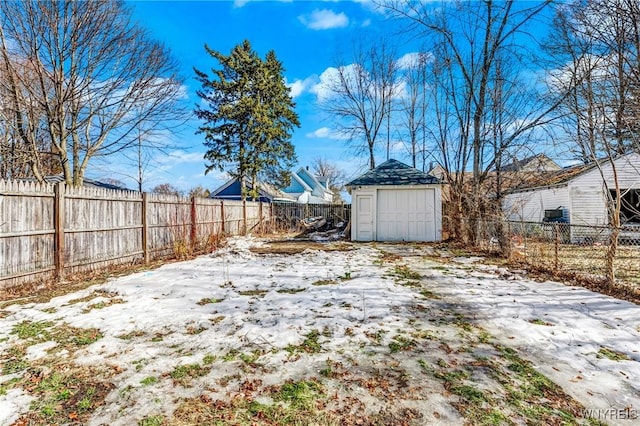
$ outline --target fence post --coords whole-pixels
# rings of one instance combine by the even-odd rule
[[[523,225],[523,238],[524,252],[525,262],[528,263],[528,254],[527,235],[528,231]]]
[[[54,250],[55,256],[54,260],[55,272],[55,278],[58,280],[62,279],[64,274],[64,202],[65,182],[58,182],[54,188]]]
[[[190,214],[190,237],[191,247],[192,251],[196,251],[197,241],[197,229],[196,200],[196,196],[191,197]]]
[[[277,232],[276,225],[276,223],[274,215],[274,205],[273,200],[270,204],[270,212],[269,221],[271,224],[271,232],[273,233]]]
[[[221,235],[224,235],[225,233],[225,220],[224,205],[224,201],[220,199],[221,222]]]
[[[242,203],[243,226],[242,231],[242,235],[246,235],[247,233],[247,217],[246,200],[243,200]]]
[[[263,203],[261,199],[259,201],[259,224],[258,226],[259,232],[263,233]]]
[[[556,272],[558,270],[559,252],[559,238],[558,227],[558,223],[554,222],[554,242],[555,246],[554,263],[555,268]]]
[[[150,260],[149,246],[148,235],[149,230],[148,227],[148,193],[144,192],[142,196],[142,247],[144,259],[144,263],[148,264]]]

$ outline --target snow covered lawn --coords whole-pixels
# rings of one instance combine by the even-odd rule
[[[640,400],[640,307],[580,288],[531,280],[472,258],[457,258],[424,245],[354,245],[339,243],[305,245],[268,243],[250,238],[235,238],[215,254],[120,278],[39,304],[5,305],[0,311],[0,425],[57,424],[131,425],[244,424],[396,425],[469,424],[636,424]]]

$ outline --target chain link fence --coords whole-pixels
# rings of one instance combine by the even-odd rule
[[[614,228],[607,226],[588,226],[554,222],[541,223],[535,222],[519,222],[484,220],[479,222],[476,228],[479,249],[492,253],[500,251],[499,239],[500,229],[504,230],[506,237],[511,245],[511,255],[513,259],[546,269],[582,275],[599,279],[605,278],[607,253],[614,233]],[[621,227],[618,234],[617,247],[614,263],[616,279],[640,287],[640,224]]]

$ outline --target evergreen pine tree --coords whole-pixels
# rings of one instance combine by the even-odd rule
[[[247,40],[233,48],[228,56],[204,46],[208,53],[219,62],[221,69],[212,69],[212,78],[207,74],[195,69],[196,77],[203,87],[196,94],[207,103],[206,107],[198,106],[194,112],[204,123],[196,132],[205,136],[205,145],[208,149],[204,157],[208,162],[205,174],[215,169],[224,170],[241,182],[243,199],[257,197],[258,191],[255,184],[260,177],[277,186],[285,186],[290,178],[289,168],[296,162],[294,147],[290,140],[294,128],[300,126],[295,107],[283,78],[284,69],[273,51],[268,52],[263,61],[253,49]],[[246,189],[245,180],[250,180],[252,186]]]

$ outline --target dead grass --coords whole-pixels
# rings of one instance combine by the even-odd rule
[[[47,363],[46,366],[31,368],[23,374],[20,383],[22,388],[36,398],[32,404],[30,411],[19,418],[13,425],[52,424],[86,424],[93,412],[98,408],[103,405],[106,397],[115,386],[108,380],[113,373],[97,368],[64,363]]]
[[[348,251],[353,250],[353,245],[348,242],[339,242],[321,243],[308,240],[275,240],[268,242],[265,246],[259,247],[254,247],[250,248],[250,251],[256,254],[262,255],[271,254],[276,254],[280,255],[287,254],[298,254],[304,252],[305,250],[334,251]]]
[[[605,261],[607,250],[606,245],[593,245],[585,246],[565,244],[560,244],[558,250],[558,270],[569,271],[586,275],[603,277],[606,265]],[[617,252],[615,263],[616,271],[616,277],[620,280],[634,286],[640,286],[640,248],[624,246],[619,246]],[[521,250],[527,262],[541,265],[546,267],[555,268],[555,249],[554,244],[534,242],[529,242],[525,250]]]
[[[421,302],[405,312],[412,317],[411,328],[389,332],[372,325],[365,334],[370,341],[364,342],[353,339],[353,330],[311,329],[298,344],[274,350],[257,350],[250,341],[245,346],[206,356],[200,362],[184,361],[169,371],[142,379],[141,386],[150,386],[160,382],[193,390],[192,396],[172,401],[178,407],[170,416],[158,409],[137,422],[141,426],[206,424],[245,425],[381,425],[402,426],[430,424],[450,410],[461,415],[453,424],[588,424],[582,417],[582,406],[536,370],[522,353],[494,342],[491,336],[470,318],[452,308],[444,307],[436,294],[417,285],[410,286]],[[123,369],[80,367],[71,363],[61,349],[72,353],[102,337],[97,329],[81,329],[44,322],[22,322],[14,331],[19,341],[0,355],[3,366],[11,369],[5,373],[20,373],[20,380],[3,386],[22,387],[37,399],[29,410],[15,424],[86,424],[91,414],[104,403],[106,395],[115,387],[109,381]],[[296,369],[295,377],[282,377],[263,384],[264,372],[278,361],[324,367]],[[33,362],[26,359],[28,345],[53,339],[59,344],[47,357]],[[402,265],[402,259],[390,255],[383,258],[385,263],[397,263],[396,277],[423,284],[424,278]],[[288,254],[299,253],[319,243],[285,242],[275,250]],[[86,303],[98,296],[115,298],[115,295],[93,293],[73,302]],[[124,340],[150,336],[139,330],[119,337]],[[265,293],[256,289],[240,293],[259,298]],[[201,328],[186,327],[182,334],[198,334]],[[220,299],[208,298],[198,304],[220,303]],[[622,354],[600,351],[602,356],[614,357]],[[162,342],[163,336],[156,335],[150,342]],[[210,320],[215,324],[225,318],[218,316]],[[224,376],[211,377],[224,368]],[[344,342],[335,350],[335,341]],[[293,295],[301,289],[287,291]],[[340,250],[351,250],[342,244]]]
[[[612,286],[604,277],[604,253],[606,249],[602,246],[583,246],[563,245],[559,253],[558,269],[555,265],[555,252],[551,243],[544,243],[528,242],[526,251],[521,249],[508,259],[497,256],[492,252],[488,253],[480,249],[474,250],[451,243],[457,256],[470,256],[475,255],[484,256],[484,262],[515,269],[528,270],[530,278],[541,280],[560,280],[572,285],[581,286],[590,290],[640,305],[640,248],[620,246],[616,264],[616,273],[620,281]],[[442,263],[448,263],[449,259],[433,255],[429,259]],[[451,252],[451,248],[441,245],[440,250]]]
[[[40,303],[45,303],[56,297],[80,291],[97,284],[103,284],[111,278],[129,275],[135,273],[155,269],[167,263],[166,260],[159,260],[146,265],[134,264],[115,266],[105,270],[84,274],[65,277],[65,281],[59,282],[33,283],[20,285],[6,289],[0,290],[0,308],[13,304]]]
[[[601,347],[598,352],[597,357],[600,358],[605,358],[609,359],[613,361],[627,361],[632,359],[624,353],[605,347]]]

